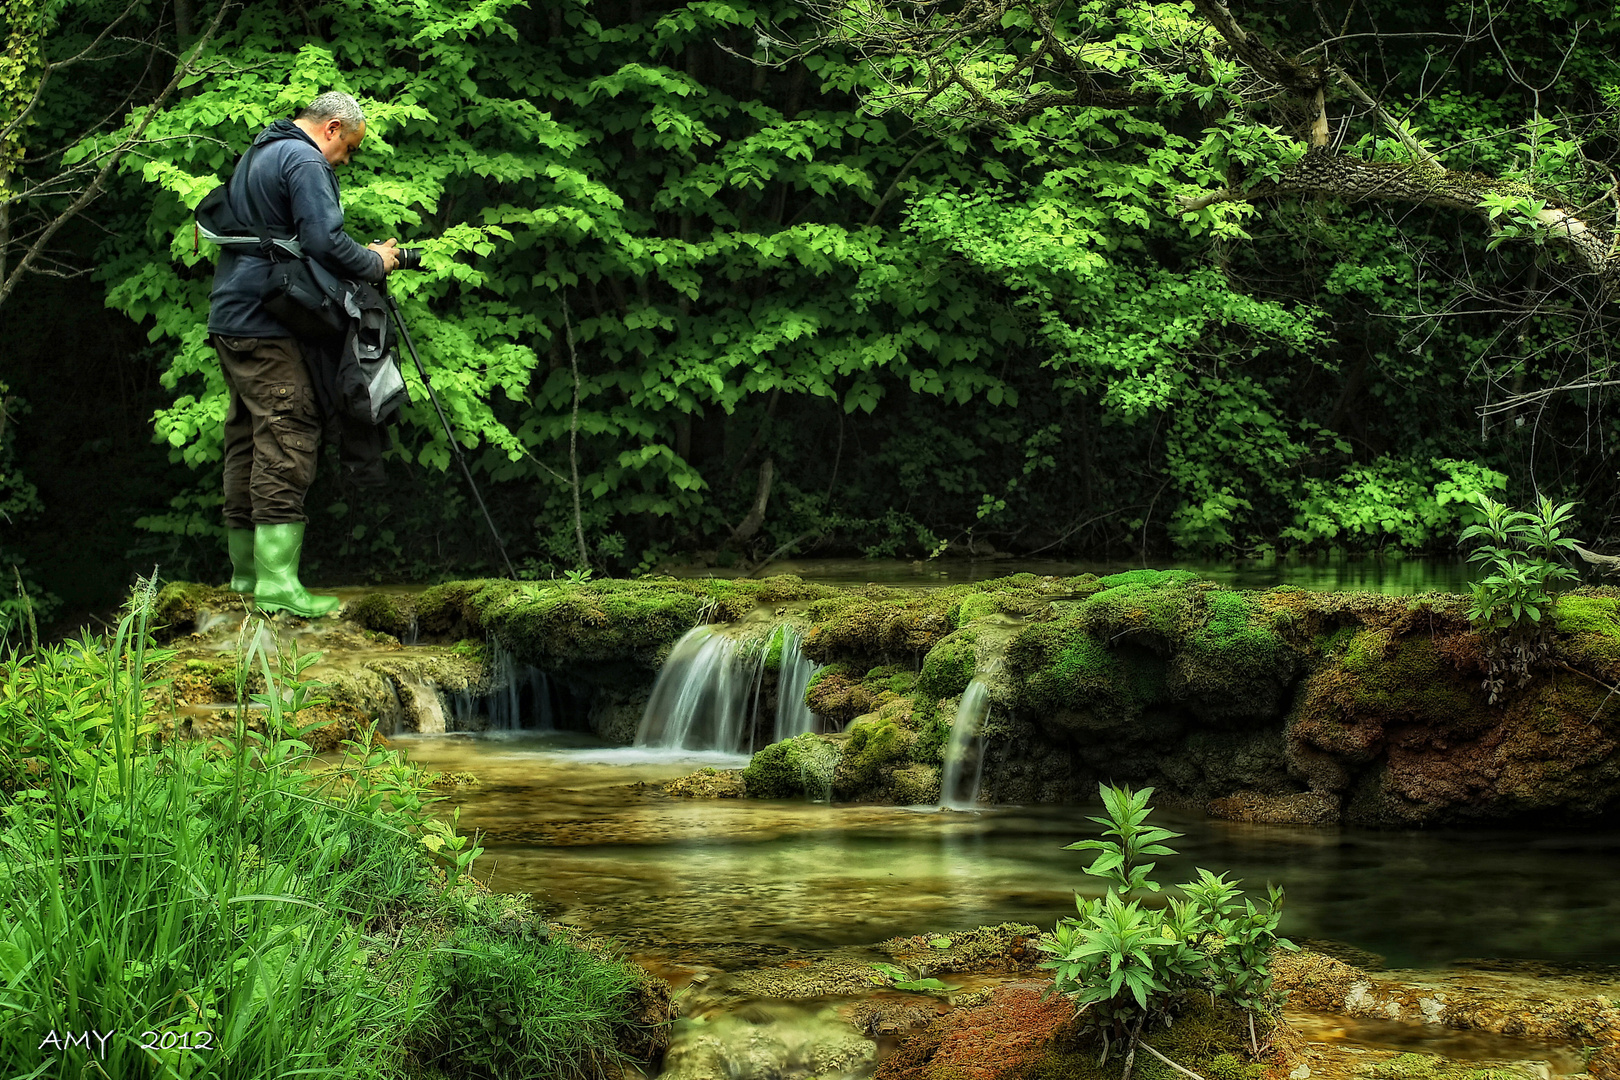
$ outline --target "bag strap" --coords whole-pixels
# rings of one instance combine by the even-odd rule
[[[274,237],[254,197],[252,188],[248,187],[243,191],[253,220],[243,223],[244,228],[252,232],[252,236],[219,234],[199,222],[198,231],[206,239],[223,247],[255,247],[261,255],[274,260],[279,252],[293,259],[303,259],[302,246],[296,238]],[[228,205],[232,187],[240,177],[246,183],[245,177],[259,147],[256,142],[249,147],[236,170],[226,184],[226,199]]]

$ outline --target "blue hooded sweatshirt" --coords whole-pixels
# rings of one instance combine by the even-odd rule
[[[244,222],[259,220],[272,227],[295,230],[306,258],[336,277],[378,282],[384,278],[382,257],[350,238],[342,229],[344,218],[336,175],[312,139],[290,120],[279,120],[258,135],[247,173],[233,176],[229,193],[231,210]],[[209,333],[246,338],[284,338],[294,336],[265,310],[258,300],[271,267],[271,260],[251,249],[233,248],[222,250],[216,269],[208,325]]]

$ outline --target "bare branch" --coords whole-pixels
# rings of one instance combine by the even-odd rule
[[[0,305],[4,304],[28,270],[43,254],[51,238],[101,194],[124,153],[141,144],[146,130],[162,110],[181,82],[193,73],[193,64],[217,33],[227,13],[233,7],[233,0],[223,0],[211,23],[191,49],[188,59],[179,64],[170,79],[158,95],[146,108],[128,137],[115,148],[104,155],[105,160],[93,181],[71,205],[60,213],[40,232],[0,283]]]

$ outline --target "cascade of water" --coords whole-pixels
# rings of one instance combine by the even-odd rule
[[[447,729],[444,704],[437,686],[413,680],[403,680],[401,688],[408,693],[410,700],[402,703],[416,720],[416,731],[421,733],[443,734]]]
[[[939,806],[943,809],[964,810],[975,808],[982,778],[983,744],[978,737],[981,724],[988,713],[987,685],[978,678],[973,678],[963,693],[952,724],[949,743],[946,747]]]
[[[820,667],[805,657],[800,649],[800,637],[792,627],[783,625],[774,632],[773,640],[780,636],[781,649],[777,689],[777,702],[773,741],[778,742],[814,730],[816,717],[805,704],[805,694],[811,678]]]
[[[494,638],[488,644],[491,654],[490,688],[487,694],[479,694],[467,689],[441,695],[448,703],[454,731],[476,731],[555,730],[555,722],[550,683],[545,673],[531,665],[521,663]]]
[[[749,705],[756,705],[764,650],[743,650],[741,642],[708,626],[698,626],[683,636],[673,647],[656,680],[639,728],[636,746],[736,752],[748,745],[743,736],[752,713]]]

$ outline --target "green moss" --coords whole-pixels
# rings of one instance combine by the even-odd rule
[[[901,665],[885,665],[869,670],[861,682],[871,692],[885,691],[899,695],[909,693],[919,684],[919,674],[907,666]]]
[[[397,594],[381,593],[370,593],[349,604],[344,612],[344,617],[370,630],[391,635],[397,639],[404,639],[410,635],[415,616],[414,605],[410,597]]]
[[[971,631],[958,631],[943,640],[928,653],[923,662],[921,675],[917,682],[918,690],[935,698],[957,696],[965,690],[975,673],[976,659],[975,639]]]
[[[975,593],[964,598],[957,612],[954,625],[959,628],[976,619],[995,613],[999,610],[995,597],[989,593]]]
[[[1084,627],[1100,638],[1114,641],[1127,639],[1166,652],[1180,641],[1193,619],[1192,609],[1199,590],[1190,586],[1205,585],[1194,576],[1182,571],[1148,571],[1144,570],[1115,575],[1100,579],[1105,588],[1082,601],[1076,613]]]
[[[1419,635],[1396,637],[1388,630],[1363,630],[1351,638],[1340,665],[1348,678],[1345,683],[1352,712],[1357,715],[1380,715],[1418,721],[1441,722],[1455,729],[1460,719],[1480,712],[1482,703],[1458,685],[1458,673],[1443,661],[1433,639]]]
[[[1210,1080],[1261,1080],[1267,1070],[1264,1063],[1247,1061],[1249,1037],[1246,1016],[1227,1008],[1211,1009],[1208,1000],[1193,996],[1183,1000],[1183,1008],[1172,1026],[1143,1037],[1143,1041],[1180,1065]],[[1023,1066],[1014,1074],[1018,1080],[1114,1080],[1122,1074],[1123,1054],[1111,1053],[1108,1065],[1099,1067],[1097,1046],[1077,1045],[1061,1036],[1050,1053]],[[1147,1080],[1184,1080],[1183,1076],[1153,1056],[1138,1053],[1132,1075]],[[1260,1038],[1266,1036],[1267,1024],[1259,1024]]]
[[[787,637],[790,632],[786,626],[779,626],[772,632],[767,644],[763,663],[766,671],[773,673],[779,673],[781,668],[782,656]]]
[[[1365,1071],[1365,1075],[1376,1080],[1525,1080],[1531,1073],[1509,1068],[1482,1068],[1432,1055],[1413,1053],[1405,1053],[1371,1066]]]
[[[840,755],[838,747],[826,738],[813,734],[805,734],[766,747],[755,753],[741,775],[747,795],[758,798],[787,798],[808,797],[818,799],[828,798],[831,791],[833,771]]]
[[[1577,666],[1605,674],[1620,666],[1620,601],[1611,597],[1566,594],[1558,599],[1552,609],[1554,629],[1569,640],[1560,643],[1560,651]]]
[[[1022,630],[1007,647],[1006,664],[1015,681],[1015,705],[1039,715],[1091,707],[1102,702],[1115,702],[1130,696],[1125,684],[1125,671],[1120,659],[1076,622],[1036,624]]]
[[[1559,633],[1570,634],[1594,634],[1613,637],[1620,636],[1620,601],[1610,598],[1575,595],[1564,595],[1557,600],[1552,609],[1554,629]]]
[[[915,763],[894,769],[891,780],[890,793],[893,802],[898,805],[907,806],[929,805],[937,803],[940,795],[941,773],[939,765]]]
[[[1196,574],[1188,571],[1176,570],[1164,571],[1149,569],[1138,569],[1100,577],[1097,581],[1097,585],[1104,590],[1128,586],[1146,586],[1154,588],[1182,586],[1203,583],[1202,579]]]
[[[451,654],[460,658],[482,664],[487,660],[487,648],[485,642],[476,639],[466,638],[456,642],[450,649]]]
[[[203,584],[188,582],[172,582],[165,585],[154,598],[152,623],[155,635],[162,639],[193,631],[199,613],[205,610],[217,612],[229,610],[241,610],[244,606],[241,594]]]
[[[859,797],[872,794],[872,789],[880,787],[884,771],[904,762],[915,737],[891,717],[877,714],[857,718],[849,727],[842,760],[834,783],[841,797]]]
[[[1291,658],[1283,641],[1270,627],[1271,621],[1245,593],[1215,588],[1202,594],[1208,619],[1187,638],[1181,652],[1181,666],[1189,694],[1202,697],[1254,695],[1256,682],[1273,683],[1282,681],[1284,663]]]

